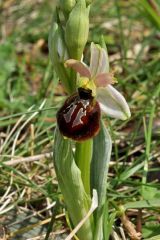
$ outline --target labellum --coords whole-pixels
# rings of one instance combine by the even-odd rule
[[[78,92],[72,95],[65,101],[63,105],[57,113],[57,121],[60,132],[66,137],[70,138],[76,141],[83,141],[93,137],[98,134],[100,127],[100,107],[98,102],[92,96],[92,91],[88,89],[80,88],[78,88]]]

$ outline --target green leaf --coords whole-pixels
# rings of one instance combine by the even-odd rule
[[[123,206],[125,209],[126,210],[130,208],[136,208],[134,209],[139,208],[160,208],[160,199],[156,198],[155,198],[151,200],[144,200],[132,202],[129,202],[123,205]]]
[[[156,195],[158,190],[157,188],[149,186],[143,186],[143,192],[142,190],[143,196],[143,198],[146,200],[150,200],[154,198],[155,198]]]
[[[138,3],[138,8],[141,7],[141,9],[144,15],[146,15],[147,19],[148,20],[152,23],[155,28],[156,26],[158,30],[160,27],[160,19],[159,15],[160,9],[159,5],[155,2],[156,10],[158,11],[155,11],[155,10],[147,0],[139,0]]]
[[[59,185],[63,195],[71,220],[74,226],[75,227],[87,213],[89,210],[91,202],[91,200],[87,194],[86,195],[81,177],[81,173],[74,160],[72,148],[72,144],[71,140],[67,139],[63,139],[65,138],[60,134],[58,128],[55,133],[54,154],[54,164],[57,177]],[[92,222],[91,224],[92,219],[88,219],[82,227],[78,232],[78,234],[77,234],[80,239],[91,240],[93,239],[92,226]]]
[[[103,237],[103,225],[104,205],[106,200],[106,196],[107,176],[108,170],[111,153],[112,145],[111,139],[108,131],[105,127],[103,123],[101,123],[101,128],[99,134],[94,138],[93,147],[93,155],[91,165],[91,187],[92,189],[96,189],[98,194],[98,208],[95,212],[94,216],[95,224],[94,240],[101,240]]]
[[[160,239],[160,235],[155,236],[150,238],[144,239],[147,240],[159,240]]]
[[[103,239],[105,240],[109,240],[111,232],[112,232],[112,228],[116,217],[117,213],[116,211],[110,214],[109,215],[108,208],[108,203],[106,203],[104,207],[104,212],[105,210],[103,221],[103,236],[104,234]]]
[[[160,228],[159,224],[151,224],[147,226],[143,226],[142,231],[142,235],[145,240],[160,240],[160,234],[159,236],[160,232]]]
[[[136,165],[133,167],[133,166],[126,168],[124,172],[121,173],[119,177],[120,181],[124,181],[133,175],[140,169],[144,166],[144,162],[143,162],[141,163],[140,163]]]

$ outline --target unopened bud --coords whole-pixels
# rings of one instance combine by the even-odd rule
[[[66,26],[65,36],[66,44],[68,49],[69,55],[69,57],[75,59],[80,60],[82,56],[84,48],[88,38],[89,26],[89,8],[86,7],[86,5],[85,0],[78,0],[76,4],[72,10],[69,16]]]
[[[63,13],[69,14],[74,6],[76,2],[74,1],[76,0],[60,0],[60,5],[61,9],[65,12]]]
[[[90,5],[93,1],[94,0],[86,0],[86,5]]]

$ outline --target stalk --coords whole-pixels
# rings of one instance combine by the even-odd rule
[[[90,195],[90,165],[92,157],[93,144],[93,140],[91,139],[90,139],[86,141],[81,143],[76,143],[75,161],[77,165],[81,172],[81,176],[84,186],[85,190],[88,195]]]

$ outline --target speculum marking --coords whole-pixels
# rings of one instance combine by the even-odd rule
[[[74,121],[73,122],[72,128],[73,127],[74,127],[78,125],[83,124],[82,117],[85,116],[86,116],[86,110],[85,110],[82,108],[80,108],[78,112]]]

